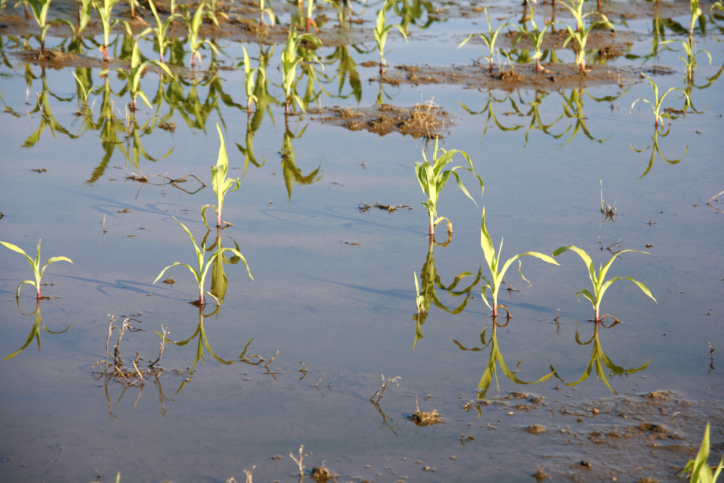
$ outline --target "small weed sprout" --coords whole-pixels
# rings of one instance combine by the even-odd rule
[[[561,0],[561,3],[570,10],[576,21],[576,30],[564,23],[569,33],[563,45],[564,48],[571,40],[575,40],[578,50],[576,53],[576,62],[579,66],[580,72],[585,74],[585,49],[589,34],[598,25],[604,25],[612,29],[613,26],[605,15],[598,12],[590,12],[583,15],[583,6],[584,0]],[[594,15],[599,15],[602,19],[592,23],[586,28],[584,20],[587,16]]]
[[[495,44],[500,33],[503,28],[511,25],[508,23],[501,24],[494,32],[487,12],[487,6],[484,9],[488,25],[489,31],[488,35],[484,34],[471,34],[457,47],[460,48],[476,35],[479,35],[488,48],[489,50],[489,56],[485,57],[489,62],[490,73],[492,74],[493,70],[493,61],[495,48]]]
[[[296,94],[296,83],[297,85],[296,72],[297,66],[304,61],[315,61],[321,64],[318,58],[314,52],[310,52],[305,56],[299,55],[299,49],[302,42],[305,39],[317,47],[321,47],[321,41],[315,36],[311,34],[297,34],[295,27],[290,30],[286,44],[281,56],[282,64],[283,82],[282,82],[285,95],[285,114],[288,115],[291,100],[295,100],[300,108],[304,111],[303,102],[300,96]]]
[[[72,264],[73,262],[69,258],[62,256],[50,258],[41,269],[40,266],[41,240],[39,240],[36,256],[34,260],[29,256],[20,248],[10,243],[0,241],[1,244],[13,251],[19,253],[24,256],[30,265],[34,273],[35,281],[27,280],[20,282],[16,291],[16,298],[19,297],[21,287],[25,284],[29,284],[36,287],[37,295],[37,299],[41,299],[41,280],[45,270],[50,264],[61,261],[66,261]]]
[[[497,309],[502,306],[510,318],[509,310],[503,305],[498,305],[497,301],[501,284],[507,271],[513,262],[518,260],[519,264],[519,272],[521,276],[526,282],[531,283],[522,275],[520,258],[524,256],[532,256],[540,259],[548,263],[559,265],[554,259],[547,255],[537,252],[528,252],[516,255],[507,260],[500,269],[500,259],[503,243],[503,238],[498,251],[497,258],[492,241],[485,224],[485,209],[483,207],[481,229],[481,245],[484,253],[485,259],[490,271],[491,279],[483,278],[487,283],[481,287],[481,293],[483,300],[487,306],[493,310],[493,318],[497,317]],[[492,308],[487,299],[486,290],[490,290],[493,300]]]
[[[593,293],[585,289],[581,289],[576,293],[577,299],[581,294],[590,301],[595,311],[595,317],[594,321],[597,323],[603,320],[608,316],[615,320],[615,318],[607,314],[600,317],[600,306],[603,296],[608,288],[615,282],[619,280],[629,280],[639,287],[646,295],[656,302],[649,289],[644,284],[629,277],[615,277],[605,281],[605,277],[613,261],[621,254],[627,252],[631,252],[649,254],[648,252],[626,249],[616,252],[612,257],[605,265],[601,264],[597,274],[593,263],[589,255],[583,250],[575,246],[571,245],[558,248],[553,254],[554,257],[566,251],[571,250],[577,253],[582,259],[587,266],[590,279],[592,283]]]
[[[682,476],[691,472],[690,483],[715,483],[724,468],[724,455],[716,468],[714,474],[707,462],[709,456],[710,446],[710,423],[707,424],[702,442],[695,460],[688,462],[682,472]]]
[[[202,2],[192,16],[185,4],[181,6],[184,14],[180,15],[187,27],[188,31],[188,36],[191,52],[191,66],[194,71],[196,64],[196,59],[201,67],[201,55],[199,51],[203,44],[207,44],[214,52],[219,53],[217,48],[213,43],[206,39],[199,40],[199,33],[204,17],[208,18],[218,26],[218,20],[211,10],[205,11],[208,6],[207,2]]]
[[[103,55],[103,61],[109,61],[108,53],[108,49],[110,33],[114,26],[121,22],[117,19],[111,21],[112,10],[115,5],[122,0],[96,0],[94,5],[98,12],[101,20],[103,31],[103,45],[99,46],[99,49]]]
[[[631,106],[631,112],[638,101],[642,101],[649,104],[652,108],[655,119],[655,128],[657,131],[660,123],[663,128],[663,116],[670,120],[669,114],[665,112],[663,114],[660,112],[663,101],[669,93],[675,90],[681,91],[684,95],[690,104],[690,97],[683,89],[676,87],[670,88],[659,97],[659,89],[656,83],[647,75],[646,77],[652,85],[654,96],[654,102],[652,102],[647,99],[639,98],[634,101]]]
[[[543,55],[541,49],[545,33],[550,24],[545,26],[542,30],[539,30],[533,18],[533,9],[531,6],[530,21],[533,28],[532,31],[522,27],[516,26],[520,32],[520,33],[513,43],[513,47],[515,47],[520,39],[525,35],[534,45],[535,53],[531,59],[535,59],[536,63],[536,74],[540,73],[540,59]],[[492,66],[491,71],[492,73]]]
[[[139,94],[149,108],[153,107],[140,86],[140,81],[148,64],[152,63],[156,65],[166,72],[170,77],[174,77],[168,67],[160,61],[153,60],[141,62],[138,44],[138,40],[134,40],[130,71],[121,68],[105,69],[101,72],[101,76],[107,74],[112,70],[116,70],[122,78],[127,80],[129,90],[132,100],[132,110],[135,112],[137,106],[136,100]]]
[[[386,25],[385,11],[389,8],[386,0],[381,9],[378,13],[376,25],[374,32],[374,37],[377,44],[378,50],[380,57],[380,63],[379,67],[380,71],[380,77],[382,77],[384,73],[384,67],[385,63],[384,58],[384,50],[388,34],[393,27],[398,29],[398,30],[407,41],[407,36],[404,29],[401,25]]]
[[[204,292],[204,287],[205,279],[209,269],[213,263],[215,259],[223,253],[228,251],[239,257],[246,267],[249,275],[253,281],[253,277],[246,261],[242,254],[236,249],[227,247],[216,249],[204,266],[204,262],[206,247],[205,241],[203,241],[201,247],[197,246],[194,238],[188,228],[174,217],[174,218],[184,230],[189,237],[196,251],[198,270],[187,264],[176,262],[164,268],[153,283],[155,284],[169,268],[179,265],[184,266],[189,269],[196,279],[199,289],[199,296],[198,305],[202,307],[205,303],[205,294],[209,295],[216,300],[217,305],[219,301],[214,295],[209,292]]]
[[[475,203],[475,201],[468,192],[456,171],[462,169],[469,171],[476,177],[480,184],[482,196],[484,190],[483,179],[475,173],[472,162],[467,153],[455,149],[447,151],[443,149],[438,149],[438,140],[436,136],[434,148],[432,164],[428,161],[424,148],[422,152],[424,162],[415,162],[415,169],[418,181],[422,190],[427,196],[428,200],[422,203],[427,209],[430,218],[429,235],[434,235],[436,225],[444,219],[448,224],[448,231],[452,233],[452,227],[449,221],[445,218],[437,216],[437,204],[439,195],[452,173],[458,185],[465,195]],[[461,153],[468,162],[470,168],[459,166],[443,171],[444,167],[451,162],[456,153]]]
[[[222,210],[225,197],[229,190],[236,191],[240,186],[240,179],[227,179],[226,177],[228,170],[228,160],[223,135],[217,122],[217,128],[220,138],[220,145],[218,158],[216,166],[212,166],[212,186],[217,198],[217,205],[215,206],[208,204],[203,206],[201,210],[201,216],[206,227],[209,228],[206,217],[206,212],[207,208],[211,208],[217,213],[217,227],[225,227],[231,224],[222,221]]]
[[[158,14],[153,1],[148,1],[157,24],[156,28],[147,28],[141,35],[141,37],[151,32],[154,33],[159,50],[160,62],[164,64],[164,52],[171,42],[167,35],[168,28],[175,18],[181,16],[178,14],[172,14],[168,16],[166,20],[162,22]],[[202,3],[198,10],[203,10],[204,3]],[[192,52],[195,52],[192,46]]]

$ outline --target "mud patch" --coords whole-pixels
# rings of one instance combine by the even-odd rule
[[[406,108],[385,104],[377,105],[370,108],[342,108],[338,106],[314,110],[310,110],[310,114],[320,116],[311,118],[323,123],[341,126],[352,131],[359,131],[363,130],[384,136],[392,132],[397,132],[417,138],[436,138],[443,137],[446,127],[450,125],[450,114],[440,107],[429,103],[417,105],[411,108]]]

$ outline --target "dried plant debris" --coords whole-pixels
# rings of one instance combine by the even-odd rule
[[[530,425],[524,430],[526,431],[533,434],[540,434],[545,432],[546,430],[544,426],[538,425]]]
[[[323,464],[318,467],[313,467],[310,473],[311,478],[315,481],[319,483],[324,483],[330,480],[335,481],[338,475],[334,474],[327,468]]]
[[[434,408],[431,412],[423,412],[418,409],[407,418],[409,419],[419,426],[427,426],[445,422]]]
[[[430,101],[410,108],[399,107],[387,104],[382,104],[369,108],[341,108],[337,106],[330,108],[310,110],[313,118],[327,124],[331,124],[344,127],[352,131],[358,131],[363,130],[384,136],[392,132],[397,132],[417,138],[423,137],[428,138],[443,137],[446,127],[450,125],[450,114],[439,106],[435,105]]]
[[[364,213],[368,211],[373,207],[380,208],[378,209],[386,211],[390,214],[400,209],[407,208],[408,211],[414,209],[408,205],[396,205],[398,206],[379,204],[381,203],[375,203],[372,205],[365,203],[359,203],[358,209],[360,213]]]
[[[561,89],[583,88],[600,85],[631,84],[641,81],[639,68],[621,66],[614,68],[604,65],[588,65],[586,75],[581,75],[576,64],[543,64],[545,74],[535,74],[535,65],[497,66],[492,74],[479,63],[475,62],[471,65],[444,67],[401,65],[389,70],[381,79],[371,79],[371,81],[393,85],[408,84],[454,84],[483,89],[502,89],[508,91],[527,88],[533,88],[543,91],[553,91]]]

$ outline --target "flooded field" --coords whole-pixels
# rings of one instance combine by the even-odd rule
[[[129,3],[52,1],[43,17],[45,1],[0,8],[0,147],[0,423],[0,481],[117,481],[183,481],[500,481],[677,481],[711,423],[711,465],[724,453],[724,382],[720,360],[724,339],[724,166],[722,160],[724,121],[724,10],[713,3],[668,2],[616,1],[565,3],[387,1],[313,4],[288,2]]]

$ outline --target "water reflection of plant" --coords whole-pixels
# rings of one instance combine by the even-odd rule
[[[587,96],[597,102],[612,102],[617,99],[623,94],[616,96],[605,96],[601,98],[596,98],[581,89],[572,89],[568,98],[562,90],[560,94],[563,99],[563,115],[569,119],[575,119],[576,124],[571,135],[567,140],[567,143],[574,139],[580,130],[589,140],[601,143],[607,141],[611,137],[605,139],[601,138],[594,138],[587,127],[583,101],[583,93],[585,92]],[[568,132],[569,127],[562,135]]]
[[[612,375],[632,374],[638,371],[644,370],[651,361],[647,362],[640,367],[627,369],[616,365],[605,355],[601,346],[599,338],[599,326],[609,329],[620,322],[614,321],[608,328],[601,322],[597,321],[595,324],[594,333],[591,338],[586,342],[581,342],[579,336],[578,327],[575,336],[576,342],[580,345],[588,345],[593,343],[591,357],[587,366],[581,378],[575,382],[570,383],[566,383],[566,386],[575,386],[584,381],[589,377],[595,365],[597,378],[602,379],[606,385],[613,394],[618,394],[612,388],[608,380],[604,371],[604,366],[610,370]]]
[[[40,301],[39,297],[36,301],[36,307],[34,311],[28,314],[24,313],[21,308],[19,299],[16,300],[18,309],[23,316],[31,316],[35,315],[35,322],[26,341],[23,346],[13,353],[4,358],[3,361],[13,358],[29,346],[34,339],[36,339],[39,352],[41,350],[40,335],[41,335],[40,328],[42,328],[47,333],[56,335],[64,333],[71,328],[72,323],[64,330],[56,332],[52,331],[47,328],[42,320],[40,309]]]
[[[509,320],[505,325],[500,325],[494,320],[492,326],[492,332],[489,339],[486,339],[487,324],[481,332],[480,339],[482,347],[478,348],[467,348],[455,339],[452,340],[461,350],[474,352],[481,351],[490,346],[490,355],[484,372],[478,384],[478,399],[484,399],[494,379],[496,383],[496,389],[500,392],[497,367],[499,366],[505,376],[511,381],[517,384],[530,385],[545,381],[557,373],[550,363],[551,373],[545,375],[536,381],[528,382],[522,380],[517,377],[518,370],[522,361],[518,362],[515,371],[510,370],[507,366],[505,362],[497,340],[497,327],[507,327]]]
[[[351,54],[349,45],[337,46],[332,53],[325,58],[326,63],[333,63],[338,60],[337,70],[338,88],[337,96],[346,100],[351,93],[354,97],[358,104],[361,100],[362,90],[362,86],[356,64]],[[370,53],[355,45],[350,46],[357,52],[361,54]],[[351,90],[350,94],[342,94],[344,88],[345,82],[348,82]]]
[[[287,42],[281,56],[283,77],[282,81],[285,97],[285,113],[287,117],[290,112],[289,106],[292,101],[296,101],[300,109],[304,110],[304,105],[301,98],[296,92],[296,87],[298,80],[296,77],[296,68],[303,62],[314,62],[321,63],[315,53],[303,47],[302,44],[305,41],[309,42],[318,48],[321,47],[321,42],[318,38],[311,34],[297,34],[296,29],[292,28],[289,33]],[[301,52],[302,48],[305,52]]]
[[[629,277],[615,277],[609,280],[605,280],[606,275],[613,262],[623,253],[630,252],[648,254],[648,252],[626,249],[616,252],[605,265],[601,264],[597,273],[594,265],[589,255],[583,250],[575,246],[571,245],[558,248],[553,254],[554,257],[559,255],[569,250],[573,251],[579,255],[587,267],[590,279],[592,283],[593,293],[585,289],[581,289],[576,293],[577,298],[582,295],[591,302],[595,312],[594,322],[603,321],[607,316],[616,321],[616,318],[608,314],[600,316],[600,306],[603,296],[609,287],[615,282],[621,280],[628,280],[632,282],[637,286],[648,296],[656,302],[656,300],[648,289],[644,284]]]
[[[224,265],[229,264],[234,265],[238,264],[241,259],[237,254],[227,259],[223,252],[215,258],[212,267],[210,292],[218,299],[219,303],[223,305],[228,285],[228,281],[225,272]],[[214,243],[205,250],[208,252],[217,249],[222,249],[221,234],[221,228],[217,226],[216,234],[216,238]],[[209,230],[202,241],[202,245],[206,245],[206,240],[211,231]],[[230,237],[229,237],[234,244],[237,251],[239,251],[239,245]]]
[[[659,146],[658,135],[659,137],[659,131],[654,131],[652,138],[652,143],[648,146],[639,150],[635,149],[630,141],[630,149],[637,153],[641,153],[645,150],[651,149],[651,155],[649,163],[644,172],[639,179],[641,179],[647,175],[653,166],[654,164],[656,153],[658,153],[660,158],[669,164],[678,164],[686,155],[688,151],[688,145],[686,146],[685,151],[681,157],[677,159],[671,159],[667,158],[663,155]],[[660,134],[663,137],[667,137],[670,131],[670,125],[668,129]]]
[[[509,100],[515,108],[517,108],[509,93],[503,99],[497,99],[493,94],[493,89],[488,89],[488,99],[484,108],[477,112],[473,111],[461,102],[458,103],[471,115],[480,115],[487,112],[487,115],[481,139],[482,144],[482,139],[487,132],[491,119],[494,125],[504,132],[514,131],[524,127],[520,125],[515,125],[511,127],[506,127],[500,124],[495,113],[494,104],[502,104]],[[479,88],[478,92],[482,92]]]
[[[65,128],[60,125],[55,118],[51,109],[49,95],[60,101],[65,103],[73,99],[71,98],[62,98],[51,92],[47,84],[44,69],[41,75],[42,87],[42,91],[37,97],[36,105],[28,114],[40,113],[41,117],[38,127],[24,142],[23,147],[33,147],[39,140],[46,127],[49,128],[54,140],[56,132],[64,134],[71,139],[77,138]],[[26,68],[26,78],[29,73],[28,83],[34,77],[28,65]]]
[[[30,284],[36,288],[37,299],[41,300],[41,280],[45,270],[50,264],[61,261],[65,261],[73,264],[72,260],[64,256],[52,257],[48,260],[42,268],[40,266],[41,240],[39,240],[35,259],[34,259],[27,255],[25,251],[13,244],[6,242],[0,241],[0,243],[7,248],[24,256],[33,270],[35,281],[29,280],[24,280],[17,286],[16,297],[19,297],[21,287],[25,284]]]
[[[431,2],[422,0],[412,0],[411,4],[409,0],[392,0],[391,5],[397,15],[401,17],[400,26],[402,26],[406,33],[409,34],[409,28],[411,24],[422,30],[428,28],[433,22],[437,20],[435,16],[435,9]],[[423,25],[422,18],[427,13],[427,18]]]
[[[305,176],[296,164],[295,154],[294,149],[292,144],[292,140],[301,138],[305,131],[307,126],[306,126],[297,133],[292,132],[288,127],[285,131],[282,148],[280,152],[282,159],[282,168],[289,201],[291,198],[294,183],[302,185],[308,185],[319,181],[324,176],[321,172],[321,164],[314,170]]]
[[[503,243],[503,239],[501,237],[501,244],[496,258],[495,249],[485,224],[485,209],[484,207],[482,212],[481,233],[481,244],[486,262],[490,271],[490,280],[483,276],[483,278],[487,283],[482,286],[481,293],[484,302],[493,312],[493,317],[496,318],[498,314],[497,310],[500,306],[505,309],[509,319],[510,314],[507,308],[503,305],[498,305],[497,301],[501,284],[507,271],[514,261],[518,260],[519,266],[519,273],[522,279],[529,283],[527,279],[522,275],[520,258],[524,256],[531,256],[552,264],[558,265],[558,263],[549,256],[538,252],[527,252],[515,255],[506,261],[501,268],[500,261]],[[486,290],[490,290],[493,300],[492,308],[488,301],[486,295]]]
[[[634,101],[631,106],[631,112],[638,101],[642,101],[649,104],[652,108],[655,119],[655,129],[658,129],[660,121],[663,129],[663,116],[670,120],[669,114],[665,112],[661,113],[661,107],[664,99],[669,93],[675,90],[681,91],[689,102],[691,102],[688,93],[679,87],[671,87],[659,97],[659,89],[657,84],[648,75],[646,77],[652,85],[654,96],[654,103],[644,98],[639,98]]]
[[[472,272],[466,271],[459,273],[448,286],[442,284],[440,275],[436,271],[433,249],[435,244],[434,237],[430,236],[428,255],[422,267],[419,285],[416,272],[414,276],[416,289],[416,313],[413,317],[416,323],[416,334],[413,349],[418,340],[423,338],[422,328],[429,313],[431,304],[448,313],[453,315],[461,313],[465,308],[470,297],[472,289],[478,284],[482,275],[482,269],[479,270],[473,282],[466,287],[456,291],[457,285],[466,277],[473,276]],[[458,307],[450,309],[439,300],[436,291],[436,287],[446,292],[452,297],[459,297],[464,295],[465,297]]]
[[[440,193],[447,182],[451,174],[454,176],[459,187],[468,198],[475,202],[464,186],[456,170],[462,169],[471,172],[479,182],[482,196],[484,190],[483,179],[475,173],[471,159],[466,152],[454,149],[447,151],[443,149],[438,149],[438,140],[436,136],[434,146],[432,164],[428,161],[424,148],[422,152],[424,162],[415,162],[415,170],[418,181],[423,192],[427,197],[427,201],[421,204],[426,207],[430,219],[429,226],[429,235],[434,235],[436,225],[444,219],[448,224],[448,231],[452,233],[452,225],[446,217],[437,217],[437,204]],[[453,160],[454,155],[459,153],[466,159],[470,167],[457,166],[449,170],[442,169]]]

